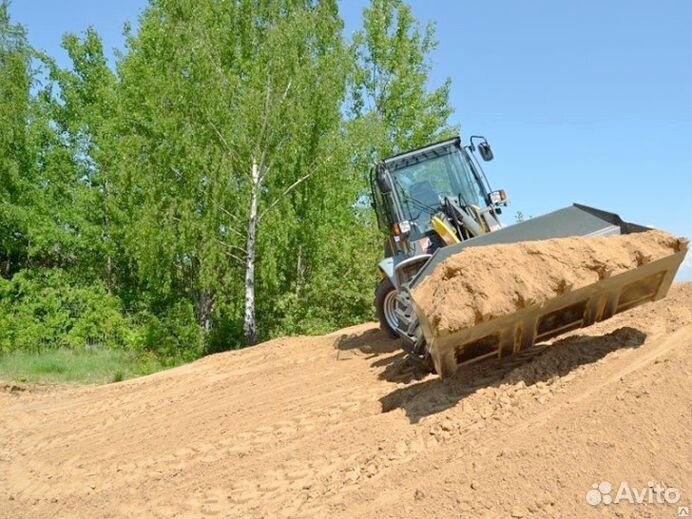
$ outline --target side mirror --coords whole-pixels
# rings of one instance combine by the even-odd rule
[[[378,187],[382,193],[391,193],[392,189],[391,185],[384,169],[378,169],[376,175],[376,180]]]
[[[491,161],[494,157],[492,150],[488,142],[484,140],[484,142],[479,143],[477,147],[480,155],[484,161]]]

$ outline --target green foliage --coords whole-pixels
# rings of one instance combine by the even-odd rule
[[[63,348],[105,347],[116,349],[137,349],[138,343],[131,331],[133,325],[123,314],[119,298],[107,292],[103,284],[97,281],[87,285],[74,282],[62,269],[33,269],[20,271],[9,280],[0,279],[0,352],[9,352],[19,350],[34,352]]]
[[[93,29],[62,39],[72,66],[62,69],[51,58],[30,48],[24,29],[9,20],[6,0],[0,3],[0,352],[63,355],[64,350],[128,352],[173,362],[243,345],[246,293],[254,293],[256,326],[260,340],[283,334],[322,332],[373,318],[372,302],[383,241],[370,210],[367,173],[375,159],[401,149],[417,146],[450,133],[449,81],[429,91],[430,54],[435,46],[433,26],[421,26],[402,0],[374,0],[364,11],[363,28],[347,43],[335,0],[151,0],[141,16],[137,32],[128,32],[127,51],[119,57],[115,71],[108,67],[100,37]],[[49,356],[30,369],[58,373],[65,365]],[[132,372],[124,367],[108,375],[118,380]]]
[[[64,348],[77,350],[103,348],[136,352],[149,351],[164,360],[190,360],[201,354],[200,331],[195,321],[191,305],[184,301],[166,306],[164,311],[153,313],[151,309],[124,313],[121,299],[108,291],[100,280],[85,285],[62,270],[55,268],[23,270],[13,276],[11,280],[0,279],[0,352],[12,352],[16,351],[39,352]]]
[[[147,311],[136,316],[140,326],[137,340],[148,351],[155,353],[159,358],[168,359],[180,359],[188,361],[198,357],[202,352],[201,331],[196,322],[192,305],[186,301],[181,301],[166,307],[165,312],[155,315]]]
[[[0,272],[7,276],[15,270],[15,266],[25,258],[26,236],[26,229],[31,217],[30,208],[31,179],[24,177],[29,170],[30,154],[26,124],[29,114],[29,92],[31,81],[30,59],[31,54],[23,27],[10,23],[8,11],[8,2],[4,0],[0,5]]]
[[[429,58],[437,43],[434,37],[434,26],[430,23],[422,27],[414,17],[409,6],[401,0],[372,0],[371,5],[364,10],[363,28],[355,34],[352,46],[354,68],[351,110],[358,119],[368,114],[376,115],[367,124],[379,126],[384,133],[384,149],[377,149],[383,155],[421,146],[454,133],[457,129],[447,126],[447,120],[452,112],[448,99],[451,83],[449,78],[439,87],[429,92],[427,88],[428,76],[430,69]]]
[[[328,146],[339,126],[347,59],[339,34],[341,26],[329,1],[312,8],[311,3],[261,2],[223,3],[206,1],[189,4],[154,2],[142,17],[139,33],[129,41],[130,53],[119,63],[121,111],[116,115],[120,137],[111,150],[119,165],[113,174],[115,190],[122,193],[121,206],[126,228],[122,244],[135,269],[140,288],[160,300],[175,300],[174,294],[192,301],[197,322],[204,329],[237,323],[242,312],[244,278],[253,191],[257,194],[257,297],[260,316],[272,322],[275,316],[266,314],[276,297],[300,283],[298,263],[308,269],[314,248],[303,242],[316,225],[329,225],[331,216],[324,205],[317,215],[313,208],[323,191],[338,182]],[[254,163],[262,175],[256,187],[250,175]],[[236,20],[237,31],[228,31],[229,20]],[[267,337],[265,325],[260,327],[262,337]],[[218,307],[234,314],[220,314]]]

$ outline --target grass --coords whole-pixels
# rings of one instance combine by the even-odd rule
[[[94,349],[74,350],[60,349],[37,353],[18,351],[0,355],[0,379],[10,381],[39,383],[103,383],[118,382],[126,379],[151,373],[170,367],[151,356],[107,349],[95,348]]]

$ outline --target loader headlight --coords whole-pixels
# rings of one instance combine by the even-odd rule
[[[496,190],[489,193],[488,197],[489,205],[498,206],[500,205],[507,206],[509,201],[505,191],[503,190]]]
[[[392,228],[394,236],[404,235],[408,234],[411,230],[411,226],[409,221],[402,221],[393,223]]]

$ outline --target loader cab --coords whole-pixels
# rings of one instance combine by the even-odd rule
[[[469,152],[461,145],[461,138],[457,137],[388,158],[378,163],[371,177],[372,198],[379,225],[389,236],[389,246],[392,252],[402,248],[406,255],[430,252],[442,245],[437,234],[432,227],[432,217],[443,211],[446,196],[455,201],[462,207],[483,208],[492,207],[490,186]],[[409,243],[418,245],[410,248]]]
[[[480,136],[472,136],[466,146],[456,137],[387,158],[377,163],[370,173],[371,201],[380,228],[385,236],[384,258],[378,264],[380,280],[376,287],[374,304],[381,329],[391,336],[406,338],[412,345],[417,342],[405,331],[408,325],[401,326],[399,291],[413,279],[438,249],[464,241],[501,228],[498,216],[508,201],[504,191],[492,191],[476,156],[477,151],[483,161],[493,160],[493,153],[486,139]]]

